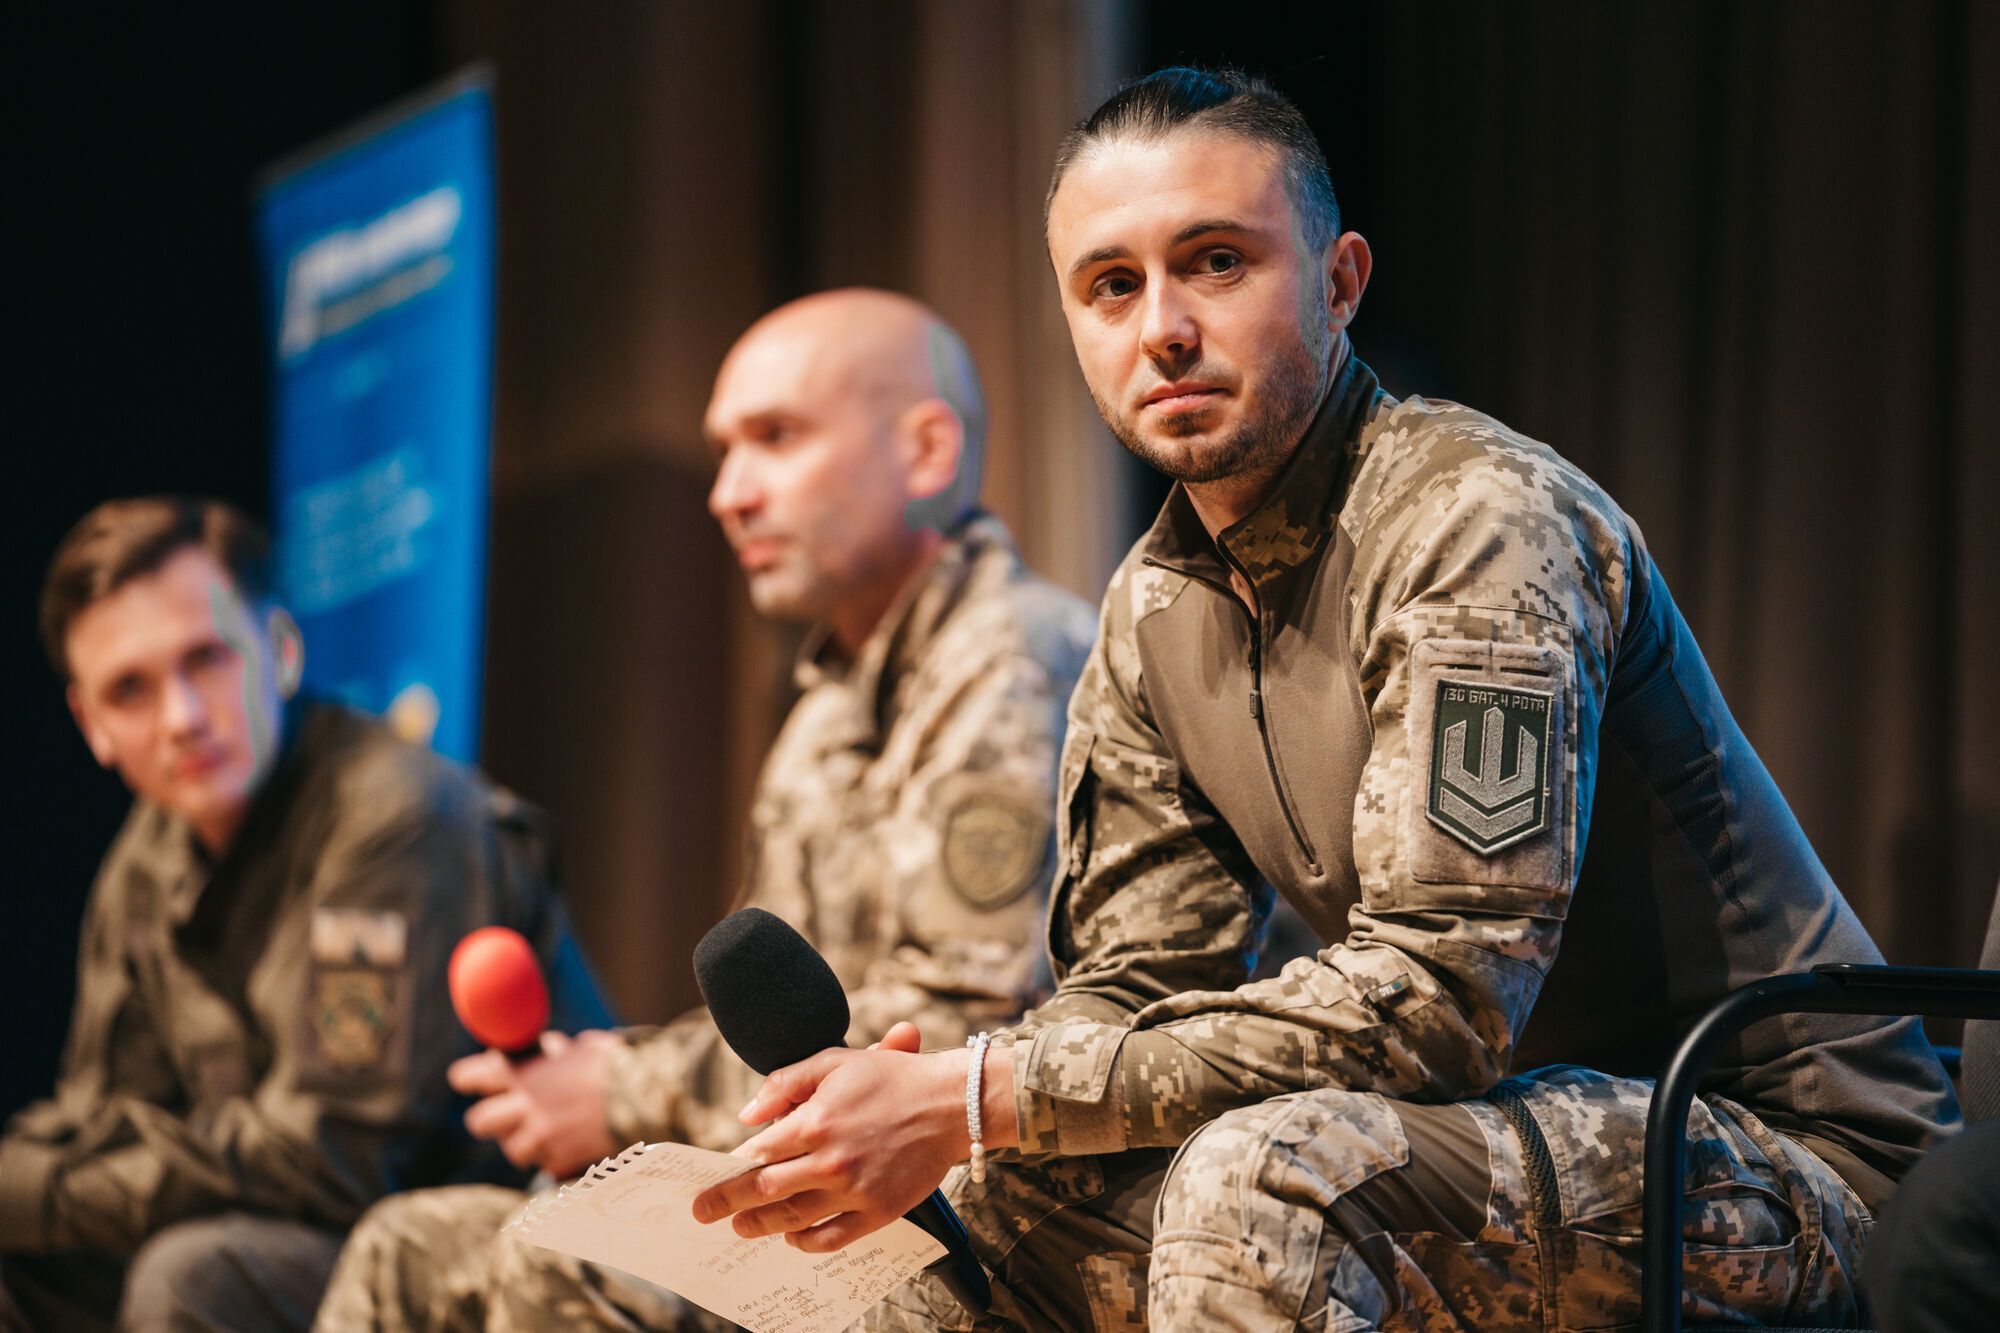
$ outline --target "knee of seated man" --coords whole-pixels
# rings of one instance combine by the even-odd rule
[[[1322,1090],[1287,1095],[1223,1114],[1191,1135],[1170,1168],[1158,1209],[1159,1234],[1191,1228],[1242,1238],[1245,1207],[1254,1209],[1260,1199],[1323,1210],[1362,1185],[1409,1162],[1409,1143],[1401,1120],[1387,1098],[1372,1093]]]
[[[339,1251],[339,1236],[300,1223],[245,1214],[227,1214],[167,1226],[140,1246],[127,1269],[119,1324],[126,1329],[240,1326],[261,1317],[274,1301],[310,1312]]]
[[[375,1202],[355,1225],[347,1241],[342,1267],[400,1257],[434,1267],[458,1264],[468,1251],[485,1251],[496,1241],[500,1228],[524,1204],[525,1196],[514,1190],[488,1185],[467,1185],[425,1189],[387,1196]]]

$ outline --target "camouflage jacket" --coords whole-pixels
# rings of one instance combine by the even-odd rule
[[[124,1255],[164,1225],[193,1216],[244,1209],[344,1228],[375,1198],[396,1190],[463,1179],[519,1179],[490,1146],[472,1143],[460,1123],[465,1103],[445,1085],[446,1064],[477,1049],[446,1003],[446,960],[466,931],[497,922],[524,932],[552,971],[557,1018],[573,1025],[609,1020],[548,884],[548,844],[537,813],[461,766],[394,738],[382,725],[336,707],[295,710],[284,755],[222,860],[212,865],[184,822],[145,802],[137,803],[102,866],[85,913],[71,1026],[55,1096],[21,1111],[0,1141],[0,1251],[86,1250]]]
[[[1059,989],[1021,1025],[1013,1051],[1023,1152],[1082,1153],[1175,1143],[1221,1111],[1293,1089],[1333,1086],[1433,1102],[1480,1094],[1510,1071],[1555,1058],[1630,1073],[1656,1073],[1675,1028],[1729,988],[1776,971],[1880,959],[1729,713],[1632,520],[1553,451],[1455,403],[1390,399],[1351,356],[1304,441],[1261,507],[1212,541],[1178,488],[1108,587],[1097,644],[1072,703],[1061,775],[1063,865],[1049,924]],[[1719,1065],[1712,1084],[1820,1143],[1854,1173],[1897,1174],[1957,1111],[1939,1066],[1914,1022],[1802,1015],[1760,1023]],[[1279,890],[1330,945],[1267,981],[1245,982],[1270,895]],[[1256,613],[1230,589],[1232,572],[1255,590]]]
[[[1022,1011],[1043,968],[1039,923],[1044,889],[1051,877],[1055,769],[1066,703],[1095,629],[1085,603],[1028,573],[1001,522],[983,516],[960,530],[885,616],[851,663],[840,663],[823,633],[806,643],[796,674],[803,691],[764,763],[750,814],[751,867],[737,905],[756,905],[787,919],[822,951],[849,993],[852,1045],[876,1040],[899,1019],[916,1021],[928,1047],[959,1046],[969,1032],[1006,1023]],[[669,1139],[726,1149],[747,1135],[735,1116],[762,1081],[725,1046],[704,1010],[657,1029],[631,1031],[611,1067],[607,1116],[618,1141]]]

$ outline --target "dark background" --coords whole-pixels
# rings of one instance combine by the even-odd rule
[[[1319,129],[1348,224],[1372,239],[1377,266],[1355,340],[1394,392],[1460,398],[1552,442],[1591,471],[1640,521],[1742,722],[1885,951],[1898,962],[1972,962],[2000,860],[2000,707],[1987,683],[2000,656],[1994,367],[2000,359],[2000,101],[1974,74],[2000,65],[2000,16],[1983,5],[1390,5],[1274,6],[1027,4],[951,15],[902,2],[577,7],[351,0],[336,6],[12,6],[0,30],[9,400],[0,662],[9,702],[5,844],[20,849],[0,944],[0,1003],[10,1015],[0,1110],[46,1090],[63,1033],[82,896],[126,801],[77,740],[34,633],[34,600],[49,551],[75,517],[108,496],[170,489],[217,494],[264,513],[267,400],[248,194],[260,166],[476,58],[497,65],[503,214],[487,764],[569,826],[578,922],[632,1016],[660,1018],[688,996],[674,959],[727,900],[748,776],[783,702],[784,637],[753,623],[698,500],[707,480],[690,442],[712,368],[739,328],[774,302],[832,282],[876,281],[924,293],[969,331],[999,403],[1076,394],[1045,276],[1032,271],[1047,136],[1024,131],[1001,180],[932,129],[985,125],[957,82],[1000,79],[1012,107],[1041,102],[1058,53],[1068,101],[1087,109],[1118,74],[1177,60],[1236,62],[1271,76]],[[1054,447],[1019,414],[994,485],[1032,555],[1086,589],[1105,558],[1061,546],[1074,523],[1040,525],[1035,479]],[[1005,310],[967,284],[993,253],[943,224],[975,189],[1014,257]],[[1112,548],[1127,542],[1159,488],[1108,462],[1094,508]]]

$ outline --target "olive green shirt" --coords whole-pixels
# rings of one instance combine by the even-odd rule
[[[554,973],[555,1008],[573,1024],[609,1020],[550,888],[548,843],[538,813],[464,767],[396,739],[378,723],[337,707],[295,709],[287,747],[225,855],[212,864],[184,821],[144,801],[136,804],[100,869],[85,912],[71,1027],[54,1096],[19,1113],[0,1140],[0,1251],[88,1250],[122,1255],[177,1219],[242,1209],[344,1228],[377,1196],[417,1185],[512,1175],[489,1149],[470,1142],[443,1073],[449,1061],[476,1049],[447,1002],[446,960],[468,930],[500,923],[524,932]]]

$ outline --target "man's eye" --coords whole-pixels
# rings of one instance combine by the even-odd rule
[[[1227,273],[1240,267],[1242,261],[1241,256],[1229,251],[1209,251],[1198,260],[1198,266],[1202,271],[1213,274]]]
[[[1095,299],[1117,299],[1130,295],[1137,290],[1137,282],[1130,275],[1122,273],[1115,273],[1102,276],[1093,283],[1092,294]]]
[[[109,702],[117,706],[132,706],[142,701],[145,695],[145,684],[140,678],[127,676],[117,679],[109,687],[106,693]]]
[[[224,650],[220,644],[208,644],[193,649],[187,655],[186,664],[190,671],[212,668],[222,663],[224,659]]]

